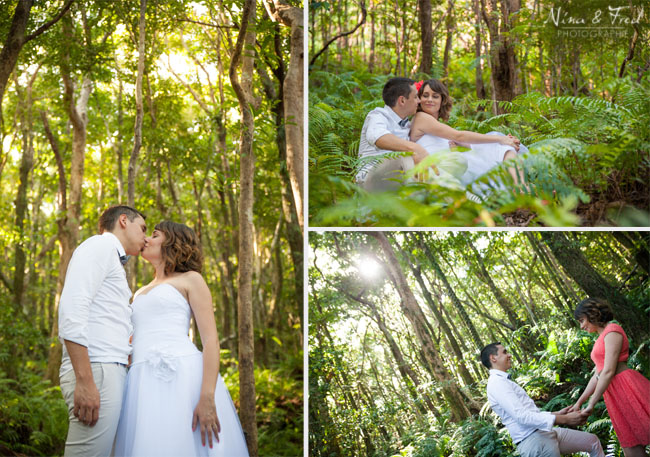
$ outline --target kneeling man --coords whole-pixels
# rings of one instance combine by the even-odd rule
[[[566,425],[575,426],[584,424],[588,416],[580,412],[567,413],[568,407],[556,412],[540,411],[533,401],[519,385],[511,381],[507,371],[511,366],[511,356],[499,342],[487,345],[481,352],[481,361],[490,371],[487,387],[487,394],[490,405],[508,430],[522,457],[559,457],[563,454],[569,454],[579,452],[588,452],[591,457],[605,457],[603,450],[597,437],[590,433],[553,426],[557,425]]]

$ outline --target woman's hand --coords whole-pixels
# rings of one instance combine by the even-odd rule
[[[460,148],[460,147],[469,149],[471,150],[472,149],[471,144],[452,140],[449,140],[449,146],[450,150],[454,150],[456,148]]]
[[[200,428],[202,445],[205,446],[206,442],[206,434],[207,436],[209,445],[211,449],[213,446],[212,434],[219,443],[220,423],[217,414],[214,399],[214,395],[211,396],[202,396],[194,410],[192,424],[192,431],[195,431],[198,422]]]
[[[588,416],[592,414],[594,407],[590,402],[585,408],[581,410],[582,414],[586,416]]]
[[[506,146],[509,146],[515,149],[515,151],[519,151],[519,140],[513,137],[509,136],[503,136],[499,138],[499,143]]]
[[[520,144],[520,140],[516,137],[510,134],[507,135],[507,136],[512,139],[514,140],[518,147]]]
[[[573,412],[580,411],[580,408],[582,404],[582,402],[577,402],[567,410],[569,411],[567,412]]]
[[[563,408],[560,410],[553,413],[553,414],[558,415],[562,414],[566,414],[571,411],[572,406],[568,406],[564,408]]]

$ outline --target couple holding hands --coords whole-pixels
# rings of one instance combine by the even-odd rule
[[[481,352],[481,361],[490,371],[487,387],[487,395],[490,405],[508,430],[522,457],[556,457],[577,452],[588,452],[591,457],[605,457],[600,441],[591,433],[554,426],[559,425],[575,426],[584,424],[599,400],[603,398],[614,429],[626,457],[646,457],[645,448],[650,442],[650,381],[637,371],[628,368],[629,345],[626,334],[618,324],[611,322],[614,317],[612,311],[604,300],[588,298],[578,304],[573,315],[579,321],[581,329],[599,335],[590,354],[595,366],[595,373],[575,404],[554,412],[541,411],[521,387],[510,379],[507,371],[511,366],[511,356],[501,343],[488,344]],[[587,407],[580,408],[588,400]]]

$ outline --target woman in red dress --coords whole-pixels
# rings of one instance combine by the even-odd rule
[[[584,391],[569,411],[579,411],[582,404],[589,398],[587,406],[582,410],[590,414],[602,395],[611,419],[613,427],[626,457],[646,457],[645,446],[650,445],[650,381],[637,371],[628,368],[629,343],[626,334],[618,324],[610,322],[614,316],[609,306],[604,300],[588,298],[578,304],[573,316],[580,322],[580,328],[591,333],[597,332],[599,336],[595,343],[591,353],[591,358],[595,364],[595,372]]]

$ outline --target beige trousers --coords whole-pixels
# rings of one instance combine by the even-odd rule
[[[69,427],[65,449],[65,457],[74,457],[109,456],[112,451],[121,410],[127,370],[124,365],[115,363],[90,363],[94,380],[100,395],[99,419],[97,423],[91,427],[84,424],[77,419],[73,413],[76,380],[74,370],[70,370],[60,377],[60,387],[68,408],[69,416]]]
[[[403,172],[411,169],[415,166],[412,156],[388,160],[384,160],[371,169],[368,173],[362,186],[365,190],[372,192],[378,192],[395,190],[402,186]]]
[[[589,453],[590,457],[605,457],[601,444],[597,436],[586,432],[558,427],[554,427],[551,431],[538,430],[524,439],[517,447],[519,452],[522,457],[559,457],[565,454],[570,454],[580,452],[585,452]]]

